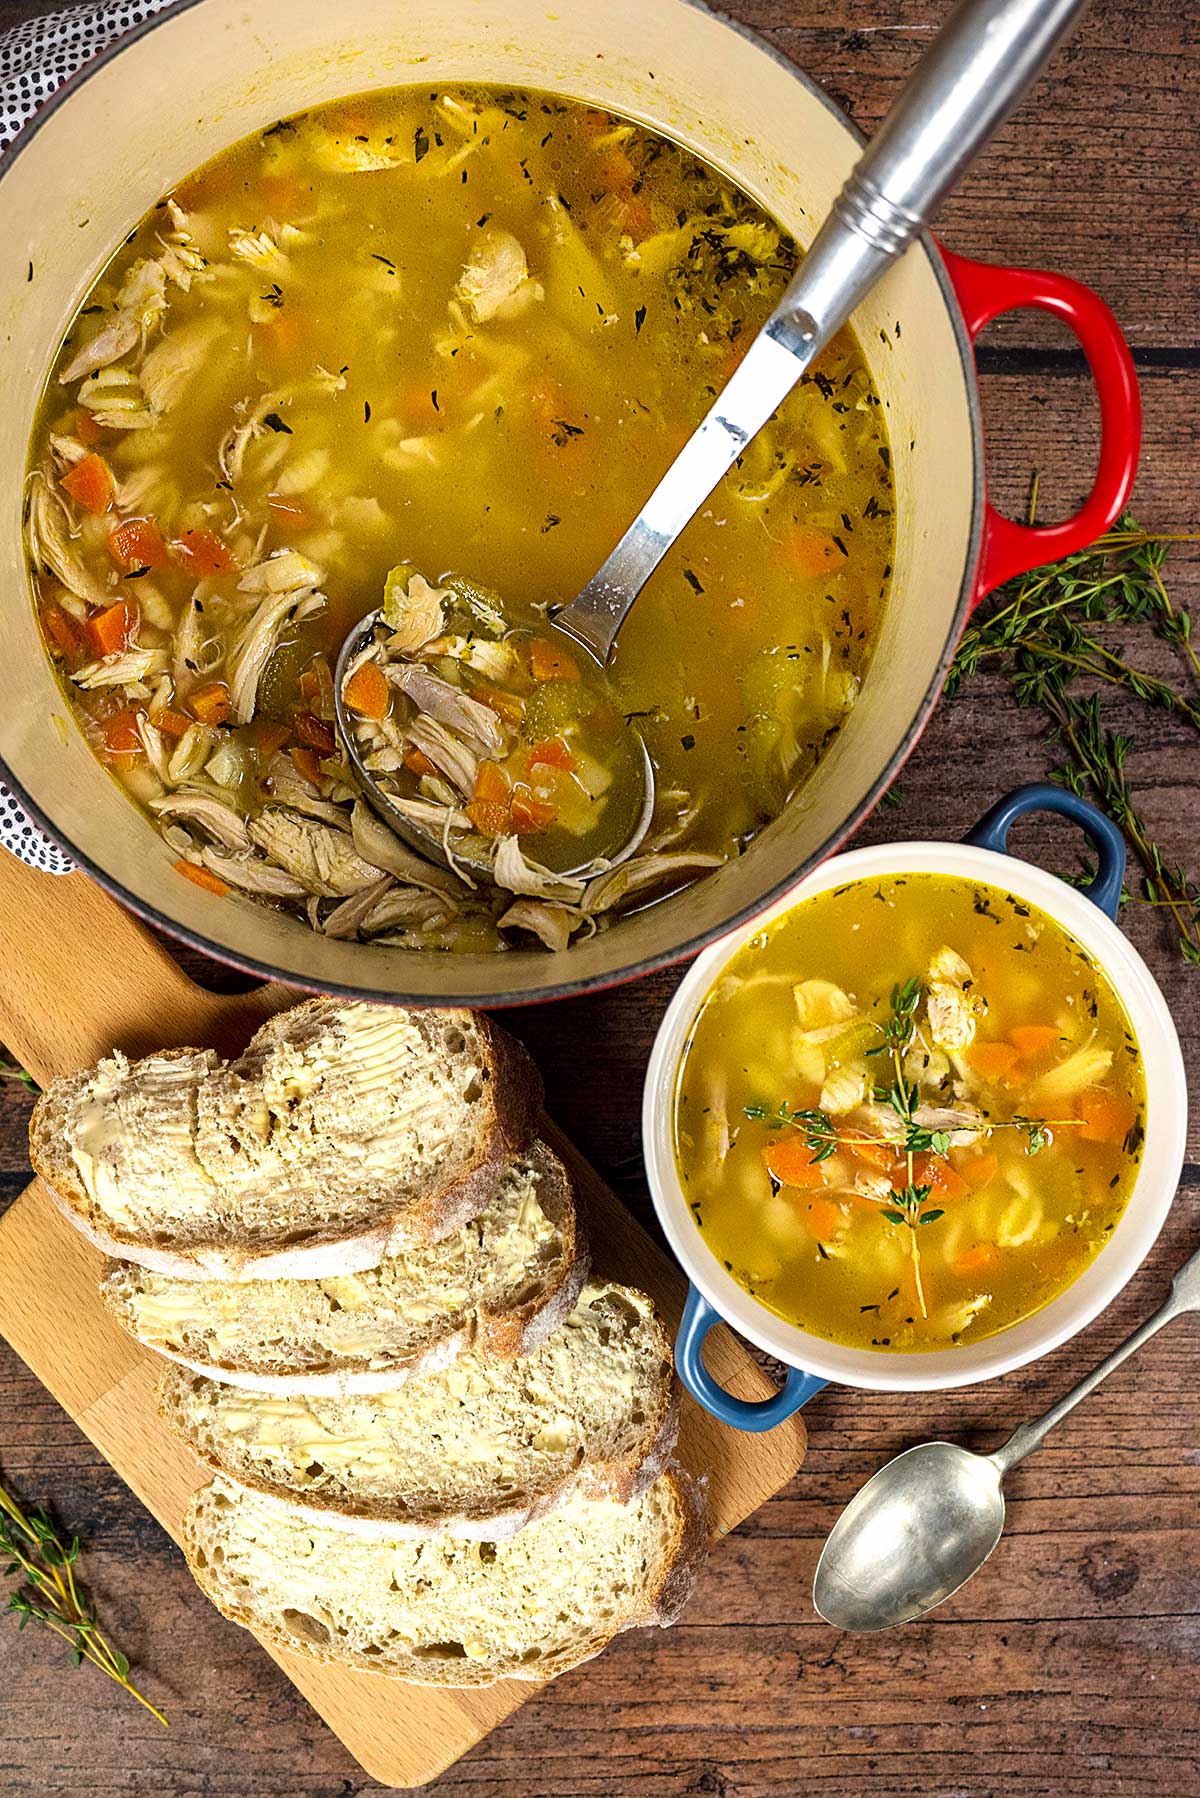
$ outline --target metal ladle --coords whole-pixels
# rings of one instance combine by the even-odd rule
[[[1054,50],[1085,8],[1086,0],[960,0],[910,78],[883,125],[860,158],[775,309],[752,340],[738,368],[606,560],[576,598],[549,614],[546,622],[585,650],[601,677],[611,659],[620,628],[644,585],[699,508],[842,325],[919,232],[1001,123],[1016,108]],[[340,701],[345,646],[337,664],[338,727],[366,796],[400,835],[432,861],[447,861],[442,844],[432,833],[398,813],[354,753]],[[654,809],[654,772],[643,743],[645,793],[635,830],[606,857],[611,864],[632,854],[644,836]]]
[[[878,1631],[916,1619],[939,1605],[977,1572],[998,1544],[1006,1518],[1002,1483],[1006,1474],[1039,1446],[1047,1434],[1117,1368],[1176,1316],[1200,1310],[1200,1254],[1199,1250],[1176,1272],[1167,1301],[1062,1399],[1039,1418],[1021,1425],[992,1455],[978,1455],[949,1442],[926,1442],[896,1457],[873,1476],[842,1513],[825,1544],[814,1578],[814,1601],[820,1615],[836,1627],[855,1632]]]

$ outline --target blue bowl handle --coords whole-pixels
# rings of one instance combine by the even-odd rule
[[[994,851],[1007,853],[1007,832],[1018,819],[1033,811],[1048,811],[1066,817],[1083,829],[1097,852],[1097,876],[1080,890],[1111,919],[1116,922],[1126,864],[1126,849],[1122,834],[1108,816],[1087,800],[1064,788],[1047,783],[1035,783],[1014,790],[996,803],[965,838],[968,843]]]
[[[756,1402],[739,1399],[717,1383],[703,1362],[703,1344],[712,1328],[724,1320],[692,1284],[689,1289],[676,1341],[675,1360],[681,1381],[692,1397],[718,1420],[734,1428],[752,1432],[768,1431],[791,1416],[828,1383],[799,1369],[791,1369],[782,1388],[773,1398]]]

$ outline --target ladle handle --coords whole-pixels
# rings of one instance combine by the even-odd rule
[[[1190,1311],[1200,1311],[1200,1253],[1199,1249],[1175,1274],[1168,1299],[1107,1357],[1039,1418],[1020,1425],[1010,1438],[989,1457],[1003,1475],[1037,1448],[1049,1432],[1114,1371],[1141,1348],[1149,1339],[1176,1317]]]
[[[864,152],[786,290],[708,413],[674,460],[632,524],[581,593],[551,616],[602,665],[608,663],[624,619],[641,589],[711,491],[889,266],[902,253],[1000,123],[1019,104],[1053,50],[1081,13],[1087,0],[961,0],[917,66],[879,132]]]
[[[999,125],[1017,108],[1055,48],[1083,11],[1087,0],[959,0],[854,169],[765,330],[796,353],[819,351],[933,214]]]

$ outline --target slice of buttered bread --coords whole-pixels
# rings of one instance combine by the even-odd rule
[[[468,1347],[484,1356],[511,1357],[540,1346],[572,1310],[588,1272],[588,1253],[568,1171],[547,1144],[537,1141],[504,1171],[485,1210],[437,1244],[403,1251],[360,1273],[305,1279],[256,1280],[232,1283],[174,1279],[127,1262],[111,1262],[101,1280],[101,1297],[124,1328],[147,1346],[199,1373],[252,1391],[330,1395],[387,1391],[419,1372],[447,1366]]]
[[[402,1389],[370,1397],[323,1399],[307,1394],[268,1396],[248,1394],[176,1368],[167,1370],[160,1392],[160,1414],[213,1470],[266,1495],[370,1534],[452,1534],[492,1539],[515,1532],[574,1496],[628,1500],[649,1485],[666,1464],[677,1434],[678,1410],[670,1342],[647,1297],[621,1285],[590,1283],[566,1322],[538,1350],[503,1362],[473,1349],[445,1370],[411,1379]]]
[[[282,1648],[425,1685],[482,1686],[506,1678],[541,1682],[593,1656],[624,1628],[674,1622],[686,1601],[703,1557],[706,1537],[703,1495],[682,1469],[670,1468],[631,1504],[577,1498],[512,1536],[482,1543],[444,1535],[420,1541],[395,1536],[368,1538],[287,1509],[221,1480],[196,1493],[185,1519],[183,1542],[191,1569],[201,1587],[225,1615]]]
[[[344,1275],[372,1267],[404,1246],[434,1242],[456,1230],[488,1202],[503,1166],[530,1140],[541,1100],[540,1079],[524,1051],[484,1016],[466,1011],[420,1011],[319,998],[280,1013],[260,1028],[241,1057],[226,1064],[210,1050],[171,1050],[131,1063],[120,1053],[52,1083],[35,1107],[29,1131],[33,1164],[70,1220],[104,1251],[169,1276],[218,1280]]]

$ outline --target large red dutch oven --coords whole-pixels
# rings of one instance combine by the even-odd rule
[[[417,1002],[514,1003],[606,985],[680,958],[766,907],[842,841],[891,781],[934,705],[964,622],[980,596],[1012,575],[1087,544],[1116,518],[1130,490],[1139,447],[1139,401],[1130,356],[1110,311],[1089,290],[1060,275],[968,262],[921,238],[854,317],[888,416],[897,495],[897,539],[891,598],[878,650],[856,707],[813,778],[741,859],[687,891],[553,957],[539,950],[473,956],[402,952],[320,938],[291,917],[204,893],[174,873],[171,852],[62,719],[65,709],[39,640],[23,564],[20,513],[28,428],[63,325],[118,242],[165,190],[221,148],[281,116],[344,94],[390,84],[480,81],[538,87],[619,111],[669,134],[733,177],[804,243],[811,238],[858,154],[860,135],[821,91],[754,36],[686,0],[555,0],[429,0],[409,9],[378,0],[188,0],[142,26],[68,84],[24,133],[0,170],[0,239],[10,247],[1,277],[5,350],[0,365],[6,675],[0,734],[4,779],[70,855],[135,911],[221,958],[299,985]],[[1103,445],[1092,497],[1069,522],[1035,531],[1001,518],[988,503],[972,339],[995,315],[1034,305],[1063,318],[1083,344],[1099,393]]]

